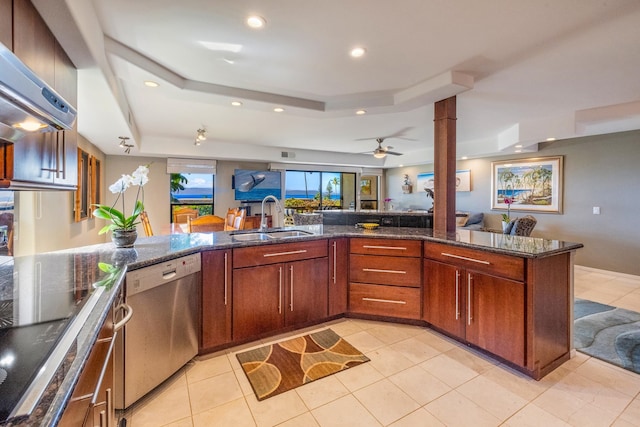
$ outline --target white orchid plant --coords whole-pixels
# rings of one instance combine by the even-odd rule
[[[149,170],[149,166],[141,165],[130,175],[124,175],[108,188],[114,194],[118,194],[117,198],[112,206],[97,204],[93,204],[96,208],[93,212],[93,216],[111,221],[111,223],[102,228],[98,234],[103,234],[108,231],[119,230],[134,230],[139,222],[138,220],[139,216],[144,210],[144,192],[143,187],[149,180],[148,176]],[[134,207],[130,216],[125,216],[125,206],[124,193],[130,186],[138,186]],[[122,200],[122,211],[114,208],[120,199]],[[142,200],[139,199],[142,195]]]

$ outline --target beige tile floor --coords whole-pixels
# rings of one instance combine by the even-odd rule
[[[342,319],[292,334],[271,338],[271,342],[329,327],[367,355],[372,361],[261,402],[257,401],[235,357],[235,353],[264,343],[258,342],[195,360],[126,412],[128,427],[280,426],[284,427],[373,426],[413,427],[422,426],[640,426],[640,376],[579,353],[541,381],[535,381],[483,355],[477,353],[435,332],[419,327],[350,319]],[[575,296],[640,311],[640,277],[575,267]]]

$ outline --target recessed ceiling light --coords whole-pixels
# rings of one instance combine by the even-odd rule
[[[356,113],[356,115],[363,115],[367,113],[367,111],[362,109],[361,110],[357,110]]]
[[[222,60],[228,64],[234,65],[233,64],[236,62],[232,59],[231,59],[224,57],[226,58],[222,58]]]
[[[243,105],[242,102],[238,101],[232,101],[231,104],[233,106],[241,106]]]
[[[515,145],[515,148],[521,148],[524,146],[521,144],[517,144],[519,145]]]
[[[461,160],[467,160],[468,158],[468,156],[463,156],[462,155]]]
[[[275,112],[279,113],[284,111],[284,108],[280,107],[276,107],[272,110]]]
[[[255,15],[253,16],[249,16],[246,21],[247,25],[252,28],[258,29],[259,28],[263,28],[266,23],[265,19],[259,16]]]
[[[357,58],[361,57],[366,53],[366,49],[362,47],[356,47],[351,50],[350,55],[355,58]]]
[[[149,81],[144,81],[144,84],[145,86],[154,88],[159,86],[160,85],[156,82],[152,81],[147,80]]]
[[[515,153],[520,153],[523,151],[521,149],[517,149],[516,151],[515,149]]]
[[[547,140],[545,141],[554,141],[557,139],[554,137],[550,137],[545,139]]]

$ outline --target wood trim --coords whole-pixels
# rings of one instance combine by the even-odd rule
[[[454,233],[456,229],[455,212],[456,135],[456,96],[434,103],[434,194],[434,232]]]

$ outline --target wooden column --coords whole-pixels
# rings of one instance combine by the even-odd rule
[[[454,233],[456,228],[455,207],[456,149],[456,96],[434,103],[434,231],[441,233]]]

